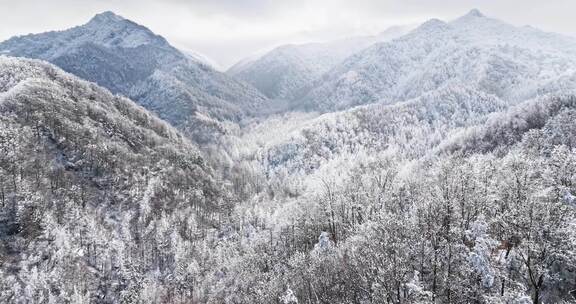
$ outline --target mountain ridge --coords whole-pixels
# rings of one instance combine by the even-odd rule
[[[210,142],[223,131],[225,121],[237,121],[241,118],[256,113],[258,109],[267,103],[267,99],[251,86],[217,71],[171,46],[163,37],[156,35],[147,28],[110,12],[105,12],[95,16],[86,24],[62,31],[34,34],[12,38],[0,43],[0,51],[7,55],[41,59],[54,63],[65,70],[130,98],[139,103],[187,133],[192,138],[200,142]],[[217,124],[206,124],[199,116],[210,117]]]
[[[296,97],[301,89],[350,55],[378,42],[390,40],[399,37],[409,30],[410,26],[394,26],[376,35],[351,37],[325,42],[317,42],[301,44],[288,44],[279,46],[264,54],[242,60],[227,70],[227,73],[252,84],[269,98],[276,99],[292,99]]]
[[[351,56],[310,85],[305,93],[299,99],[300,107],[323,111],[341,110],[357,105],[378,102],[392,103],[415,97],[428,90],[432,90],[449,82],[468,82],[472,81],[490,93],[501,94],[505,91],[509,96],[500,96],[512,100],[528,98],[531,93],[524,89],[536,82],[543,83],[554,80],[548,77],[573,72],[576,62],[576,39],[540,32],[540,35],[534,35],[534,31],[521,28],[487,17],[476,11],[467,14],[450,22],[433,19],[424,23],[409,33],[393,41],[375,44],[367,49]],[[505,83],[508,81],[516,81],[517,83]],[[500,77],[507,79],[501,82]],[[514,97],[516,93],[522,97]]]

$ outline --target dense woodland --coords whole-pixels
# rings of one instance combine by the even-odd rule
[[[576,58],[570,56],[570,38],[505,26],[474,11],[451,24],[431,21],[392,42],[381,42],[334,65],[318,88],[301,88],[309,94],[301,100],[269,100],[248,85],[191,62],[177,72],[162,67],[129,88],[147,92],[134,102],[105,84],[89,82],[55,62],[0,56],[0,303],[468,303],[535,304],[576,302],[576,98],[574,76],[566,71]],[[404,53],[408,43],[427,33],[453,38],[479,22],[484,25],[481,39],[473,35],[460,46],[458,38],[436,52],[459,50],[449,58],[461,63],[448,71],[440,53],[422,59],[422,50]],[[129,29],[146,31],[127,42],[120,40],[98,48],[127,48],[133,53],[148,43],[167,42],[130,22]],[[415,68],[409,73],[394,69],[399,81],[372,83],[386,68],[392,53]],[[256,99],[248,110],[227,112],[239,105],[227,98],[236,88]],[[12,40],[0,46],[34,42],[57,47],[49,39],[52,34]],[[499,45],[509,32],[518,38],[514,47],[471,44],[476,39]],[[523,51],[518,43],[533,36],[523,47],[542,41],[556,41],[536,51]],[[326,101],[315,104],[324,112],[302,111],[302,100]],[[321,96],[321,92],[337,82],[346,94]],[[196,96],[163,93],[221,88],[232,91],[213,90]],[[350,77],[349,69],[358,63],[369,78]],[[108,13],[95,17],[100,22],[129,22]],[[182,105],[195,109],[172,121]],[[167,106],[164,96],[175,102],[169,112],[157,113]],[[346,93],[377,92],[347,100]],[[216,99],[223,108],[199,110],[210,105]],[[429,48],[432,37],[413,47]],[[545,47],[558,51],[548,58]],[[194,81],[179,81],[192,73]],[[86,33],[80,27],[69,33]],[[540,60],[529,61],[537,52]],[[424,68],[422,62],[437,62]]]

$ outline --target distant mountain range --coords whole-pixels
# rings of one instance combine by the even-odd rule
[[[486,93],[490,93],[512,102],[533,96],[544,88],[548,88],[560,78],[572,75],[576,70],[576,39],[556,34],[543,32],[530,27],[516,27],[495,19],[484,16],[477,10],[472,10],[468,14],[448,23],[435,19],[426,22],[408,34],[389,42],[378,43],[351,56],[309,85],[309,90],[297,99],[301,108],[328,112],[376,102],[393,103],[417,97],[425,93],[452,84],[459,84],[476,87]]]
[[[230,68],[227,73],[253,85],[269,98],[278,99],[293,99],[300,95],[301,90],[347,57],[375,43],[388,41],[403,35],[412,28],[408,26],[394,26],[377,35],[371,36],[361,36],[320,43],[294,44],[280,46],[261,56],[246,58]]]

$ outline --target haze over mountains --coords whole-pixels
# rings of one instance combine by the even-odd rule
[[[313,43],[298,45],[287,45],[278,47],[258,58],[248,58],[231,67],[227,73],[253,85],[270,98],[293,99],[312,81],[316,79],[347,57],[373,44],[393,39],[403,35],[411,29],[407,26],[398,26],[390,28],[375,36],[368,36],[354,37],[322,43]]]
[[[224,74],[216,71],[196,55],[178,50],[146,28],[109,12],[98,14],[86,24],[62,31],[13,37],[0,45],[0,303],[490,303],[511,304],[573,303],[576,296],[576,39],[527,27],[516,27],[473,10],[454,21],[430,20],[413,29],[396,28],[373,37],[357,37],[325,43],[282,46],[256,58],[242,61]]]

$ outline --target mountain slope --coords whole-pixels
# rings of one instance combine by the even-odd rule
[[[347,57],[375,43],[389,40],[399,37],[408,31],[408,27],[393,27],[378,35],[348,38],[324,43],[313,43],[297,45],[286,45],[278,47],[258,58],[242,61],[229,69],[227,73],[255,86],[269,98],[292,99],[300,94],[300,90]]]
[[[394,105],[374,104],[334,113],[324,114],[281,136],[276,136],[274,141],[265,142],[255,152],[267,172],[278,172],[285,171],[296,176],[312,174],[326,166],[330,167],[335,160],[367,154],[377,154],[387,150],[407,158],[420,158],[447,137],[453,129],[470,126],[484,122],[488,114],[500,111],[506,108],[506,102],[493,95],[486,94],[473,88],[453,86],[428,93],[418,98]],[[277,127],[270,127],[269,130],[277,130]]]
[[[110,303],[143,301],[164,302],[168,298],[149,298],[145,291],[156,284],[173,294],[177,284],[183,284],[184,277],[174,277],[183,266],[194,262],[193,245],[219,224],[220,214],[229,208],[224,191],[217,183],[195,147],[176,130],[127,99],[112,95],[109,91],[65,73],[51,65],[39,61],[0,57],[0,244],[0,303],[38,302],[91,302]]]
[[[97,15],[86,24],[63,31],[15,37],[0,43],[0,52],[10,56],[17,56],[41,59],[54,63],[66,71],[105,87],[115,93],[120,93],[134,100],[161,117],[201,141],[210,140],[199,131],[212,124],[217,126],[219,121],[230,120],[235,121],[244,116],[254,112],[266,102],[266,98],[252,87],[225,75],[181,52],[173,47],[163,38],[153,33],[147,28],[109,12]]]
[[[405,36],[387,43],[380,43],[352,56],[324,75],[312,85],[311,89],[301,101],[301,107],[324,111],[343,109],[358,105],[378,102],[391,103],[413,98],[446,85],[463,83],[512,102],[528,98],[538,93],[540,88],[545,87],[563,76],[572,74],[576,69],[576,39],[543,32],[527,27],[518,28],[485,16],[475,9],[468,14],[449,23],[434,19],[427,22]]]

